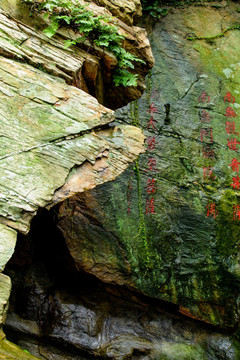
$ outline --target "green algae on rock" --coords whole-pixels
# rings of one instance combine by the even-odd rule
[[[78,48],[71,51],[64,50],[63,39],[60,35],[56,41],[50,41],[35,28],[37,21],[27,24],[27,19],[23,14],[21,1],[0,1],[0,120],[1,124],[0,135],[0,166],[1,170],[0,191],[0,271],[2,271],[12,255],[16,244],[17,231],[24,233],[29,231],[31,221],[39,207],[49,207],[78,192],[90,189],[106,181],[111,181],[131,164],[140,152],[144,151],[143,145],[144,137],[140,130],[131,126],[115,126],[111,124],[115,119],[113,111],[100,104],[97,99],[89,94],[89,86],[96,98],[103,85],[101,78],[102,65],[95,53],[93,56]],[[0,273],[0,328],[5,323],[11,287],[11,279],[7,276]],[[10,356],[4,349],[0,349],[0,357],[12,359],[31,359],[30,355],[16,355],[12,347],[14,355]],[[102,62],[107,61],[109,66],[116,60],[105,54]],[[141,54],[146,53],[146,48],[141,50]],[[39,27],[43,26],[40,20]]]
[[[84,360],[88,358],[111,359],[127,360],[145,357],[150,360],[162,358],[176,360],[239,360],[239,345],[231,334],[195,321],[176,312],[177,307],[143,296],[139,293],[130,291],[123,287],[101,282],[96,278],[82,271],[76,261],[77,250],[73,253],[76,267],[67,248],[65,241],[58,229],[55,215],[56,209],[49,211],[43,209],[33,220],[30,234],[20,236],[14,255],[7,267],[6,272],[13,280],[13,287],[8,316],[5,327],[6,334],[20,346],[27,349],[37,357],[53,358],[57,360]],[[118,281],[124,280],[113,269],[119,272],[114,261],[114,254],[113,241],[109,243],[110,233],[104,244],[101,237],[104,233],[94,217],[88,217],[89,213],[82,202],[82,211],[87,219],[92,225],[92,230],[93,245],[88,244],[88,254],[86,254],[83,231],[80,235],[83,239],[83,264],[91,253],[93,258],[92,263],[93,271],[98,268],[98,276],[104,273],[106,281],[111,277],[118,275]],[[113,267],[103,265],[105,251],[111,254],[111,246]],[[78,208],[73,214],[73,231],[77,231],[76,224]],[[127,263],[123,261],[122,253],[119,248],[118,255],[125,267]],[[99,245],[99,253],[90,251]],[[80,214],[79,223],[84,220],[84,216]],[[100,233],[94,242],[94,236]],[[92,202],[93,209],[96,202]]]
[[[109,123],[114,120],[113,112],[98,104],[96,100],[80,90],[73,87],[69,87],[65,82],[50,76],[25,64],[21,64],[2,57],[0,73],[4,82],[2,89],[1,100],[2,121],[4,125],[1,129],[3,140],[1,152],[1,192],[2,196],[1,203],[1,212],[2,222],[24,232],[28,231],[30,220],[36,212],[38,206],[44,207],[51,202],[55,191],[63,185],[71,169],[76,165],[80,165],[86,161],[94,166],[95,160],[103,158],[107,160],[111,153],[112,162],[121,161],[121,157],[117,149],[114,157],[111,150],[111,144],[119,149],[119,144],[114,145],[112,133],[105,137],[99,133],[91,133],[92,129]],[[126,166],[128,160],[124,157],[122,165],[107,172],[107,169],[111,163],[105,165],[105,174],[100,168],[92,169],[100,176],[95,176],[93,182],[89,184],[90,188],[107,179],[112,180],[118,171]],[[138,129],[139,137],[130,126],[129,137],[132,141],[132,145],[128,144],[122,139],[126,152],[130,151],[137,152],[139,138],[143,141],[143,137]],[[119,139],[126,133],[119,128],[117,131]],[[130,155],[129,162],[133,161],[135,155]],[[8,146],[4,143],[9,139]],[[105,140],[109,137],[110,143]],[[64,196],[70,197],[70,193]],[[17,199],[14,194],[18,194]]]
[[[5,360],[38,360],[40,359],[30,354],[29,352],[25,351],[19,347],[10,342],[5,339],[1,339],[0,342],[0,358],[4,359]]]
[[[61,218],[59,224],[64,234],[72,226],[74,233],[74,243],[87,253],[85,259],[76,260],[83,268],[87,269],[88,250],[77,235],[78,231],[84,234],[85,243],[91,244],[94,253],[94,245],[91,235],[91,222],[85,228],[78,222],[73,209],[84,216],[93,218],[110,242],[104,264],[108,257],[115,256],[116,272],[112,277],[112,283],[120,283],[140,290],[146,295],[177,304],[181,313],[194,318],[211,324],[234,329],[239,321],[238,305],[240,293],[239,282],[239,245],[240,222],[237,210],[240,205],[239,187],[234,179],[237,175],[230,166],[233,158],[240,162],[238,149],[240,140],[239,134],[240,74],[239,59],[240,41],[238,26],[240,22],[240,14],[236,11],[237,5],[232,2],[220,8],[208,6],[172,9],[170,13],[159,21],[150,32],[151,44],[156,61],[150,81],[149,92],[145,94],[139,102],[140,125],[144,128],[146,138],[155,138],[155,147],[140,156],[139,163],[142,199],[138,199],[137,180],[131,167],[113,183],[107,184],[70,201],[69,205],[73,219]],[[155,203],[154,213],[144,215],[148,248],[148,255],[143,239],[139,234],[139,200],[145,211],[148,198],[147,183],[150,178],[155,179],[156,188],[153,196]],[[104,268],[97,262],[98,270],[93,265],[89,271],[104,280]],[[130,107],[119,110],[118,117],[120,121],[128,122]],[[148,162],[150,157],[156,160],[157,172],[149,173]],[[235,112],[235,118],[226,117],[228,105]],[[150,115],[154,117],[156,130],[149,128]],[[95,203],[94,209],[87,208],[91,198]],[[236,131],[228,129],[227,121],[232,123]],[[104,235],[100,238],[95,232],[94,239],[99,239],[99,245]],[[69,230],[67,243],[71,243],[71,234]],[[121,257],[117,255],[116,246],[121,250]],[[225,98],[228,91],[232,96],[229,100]],[[150,104],[154,104],[155,110],[150,111]],[[125,266],[127,259],[131,268]],[[122,263],[123,253],[126,260]],[[203,114],[208,114],[208,118],[204,118]],[[222,31],[224,36],[218,36]],[[195,37],[194,41],[187,40]],[[128,212],[129,200],[131,204]]]

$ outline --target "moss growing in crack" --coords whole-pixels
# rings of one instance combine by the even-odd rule
[[[220,2],[221,4],[221,0],[162,0],[164,1],[156,0],[142,0],[143,13],[147,15],[149,15],[153,18],[159,20],[162,16],[166,16],[171,10],[173,8],[189,6],[207,6],[211,5],[212,7],[219,8],[225,6],[218,3]]]
[[[203,37],[197,37],[199,36],[192,37],[188,37],[187,40],[191,41],[200,40],[204,40],[208,41],[210,40],[214,40],[218,38],[224,37],[225,34],[229,31],[236,30],[240,30],[240,22],[239,24],[235,24],[230,27],[229,27],[221,33],[211,36]]]
[[[138,201],[139,219],[140,217],[139,226],[139,231],[138,235],[143,243],[145,252],[145,260],[146,266],[148,269],[150,257],[149,255],[149,251],[147,238],[145,221],[144,216],[142,204],[142,200],[141,183],[140,171],[139,164],[138,160],[135,161],[134,171],[136,176],[137,182],[138,197]]]
[[[130,103],[130,111],[131,125],[138,127],[140,127],[139,118],[139,111],[138,102],[137,100]]]
[[[144,260],[147,269],[148,267],[150,258],[147,237],[146,228],[143,209],[142,202],[141,180],[140,169],[139,164],[139,160],[136,160],[133,168],[135,175],[137,183],[138,206],[139,214],[139,233],[137,234],[137,238],[142,242],[145,253]],[[139,111],[138,101],[135,101],[130,104],[130,110],[131,124],[135,126],[140,128]]]
[[[151,99],[152,83],[152,72],[151,70],[148,74],[146,81],[147,82],[146,86],[147,100],[148,109],[150,107],[151,103]]]

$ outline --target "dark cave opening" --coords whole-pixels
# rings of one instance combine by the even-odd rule
[[[126,359],[154,359],[149,348],[149,343],[164,340],[174,341],[176,334],[185,342],[185,332],[191,333],[192,342],[200,332],[205,335],[215,332],[216,328],[185,317],[177,313],[178,307],[162,301],[151,299],[122,287],[103,283],[95,277],[77,269],[67,247],[65,240],[57,226],[58,220],[57,206],[49,211],[41,209],[33,221],[29,235],[19,235],[16,248],[13,256],[7,265],[5,273],[11,277],[13,285],[10,301],[8,318],[4,330],[8,339],[41,359],[56,360],[118,359],[117,350],[111,350],[119,347],[126,352]]]
[[[45,209],[40,209],[37,215],[33,220],[31,225],[31,229],[28,235],[19,234],[14,254],[8,263],[5,269],[5,274],[9,275],[12,281],[12,289],[7,321],[4,330],[9,340],[27,349],[36,356],[42,355],[39,349],[39,341],[44,349],[45,346],[51,348],[51,352],[57,352],[56,359],[61,359],[62,353],[70,353],[72,359],[82,360],[92,358],[84,349],[77,349],[68,341],[64,342],[64,336],[52,339],[51,335],[56,319],[60,316],[57,307],[54,297],[55,293],[62,293],[69,303],[76,302],[86,296],[90,296],[93,303],[99,301],[98,293],[102,293],[102,284],[93,276],[77,270],[61,233],[57,226],[57,219],[56,208],[49,211]],[[58,349],[62,347],[62,351]],[[63,356],[67,359],[66,355]]]

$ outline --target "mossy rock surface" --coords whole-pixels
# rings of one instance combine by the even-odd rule
[[[60,225],[68,240],[70,250],[72,245],[75,261],[81,266],[102,279],[105,266],[115,264],[110,281],[134,287],[149,296],[178,304],[180,313],[223,327],[234,327],[239,319],[238,305],[240,272],[239,261],[239,244],[240,224],[239,213],[235,211],[240,205],[240,189],[231,185],[238,174],[230,165],[234,158],[240,163],[239,144],[233,149],[229,143],[240,140],[240,82],[239,52],[240,48],[240,16],[235,2],[219,8],[208,6],[173,9],[151,29],[150,38],[156,62],[147,84],[148,90],[138,103],[121,109],[118,114],[119,121],[139,123],[146,133],[146,153],[141,155],[135,168],[131,167],[115,181],[107,184],[70,201],[67,206],[72,210],[71,220],[61,218]],[[84,226],[77,219],[80,212],[85,219],[92,219]],[[77,254],[78,250],[84,252],[85,258]],[[231,110],[236,116],[225,116]],[[92,260],[91,266],[87,265],[89,256]],[[150,187],[154,178],[154,190]],[[232,122],[230,131],[227,122]],[[106,251],[101,252],[102,245]],[[151,115],[154,121],[150,124]]]
[[[27,350],[24,350],[10,342],[5,339],[1,339],[3,340],[0,340],[0,359],[9,360],[38,360],[40,359],[36,357],[31,355]]]

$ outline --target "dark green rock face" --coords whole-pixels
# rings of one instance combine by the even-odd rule
[[[54,210],[49,212],[45,211],[40,212],[33,220],[30,233],[26,236],[19,236],[14,256],[6,268],[6,272],[11,278],[13,284],[7,321],[4,329],[9,339],[38,358],[52,360],[161,360],[239,360],[240,352],[239,346],[231,334],[227,334],[204,324],[193,320],[175,312],[176,306],[157,301],[122,287],[103,283],[96,278],[78,270],[75,266],[66,246],[65,241],[56,227]],[[99,230],[95,232],[96,243],[102,244],[101,250],[92,254],[97,268],[100,260],[107,259],[106,255],[107,248],[101,240],[101,229],[97,226],[96,219],[88,217],[89,221]],[[110,240],[110,232],[108,232],[109,244],[113,254],[114,242]],[[18,360],[25,358],[20,356],[5,358],[9,360]],[[102,266],[102,276],[108,272],[107,266]],[[74,229],[76,229],[75,214],[73,218]],[[108,256],[112,261],[114,257],[108,252]],[[2,345],[0,340],[0,350]]]
[[[173,10],[155,26],[150,36],[156,63],[148,80],[147,91],[138,103],[122,109],[118,113],[118,120],[138,124],[144,129],[146,140],[146,151],[137,162],[115,181],[100,186],[70,201],[67,206],[72,218],[67,217],[66,203],[60,209],[61,217],[59,224],[67,240],[69,249],[77,264],[107,282],[104,270],[114,264],[111,281],[133,287],[149,296],[178,304],[180,312],[212,324],[227,327],[234,327],[240,318],[238,313],[240,272],[239,257],[240,215],[240,187],[237,169],[230,166],[234,158],[239,164],[240,134],[240,64],[239,60],[240,44],[239,30],[240,16],[235,3],[224,7],[193,7]]]

